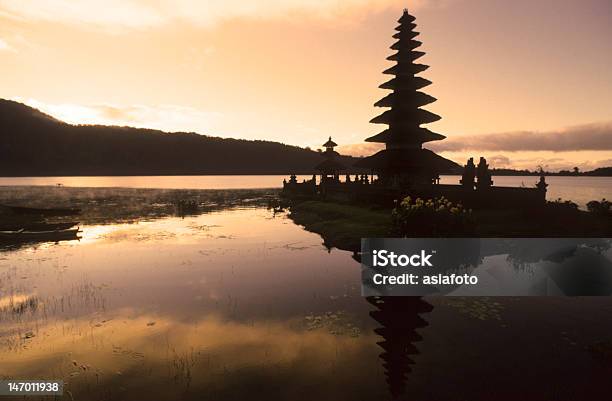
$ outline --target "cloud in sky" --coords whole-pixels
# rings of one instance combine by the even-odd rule
[[[359,156],[370,155],[384,149],[384,145],[375,143],[364,142],[364,143],[341,145],[337,148],[338,152],[345,155]]]
[[[461,136],[451,137],[441,141],[428,144],[427,147],[436,151],[459,151],[474,150],[497,151],[551,151],[555,152],[574,151],[612,151],[612,121],[609,122],[588,124],[571,127],[557,131],[547,132],[537,132],[527,131],[480,135]]]
[[[525,131],[493,134],[452,136],[442,141],[431,142],[424,144],[426,148],[439,152],[495,151],[518,152],[530,151],[535,152],[539,151],[560,152],[593,151],[612,151],[612,121],[608,122],[596,123],[575,126],[556,131],[546,132]],[[383,148],[378,144],[368,143],[361,143],[339,146],[339,152],[359,156],[374,153]],[[500,167],[509,163],[503,159],[498,159],[497,163]]]
[[[512,152],[490,153],[486,152],[478,153],[441,153],[441,155],[455,161],[463,166],[469,157],[474,157],[476,164],[481,156],[485,157],[490,167],[502,169],[506,168],[515,169],[523,169],[535,171],[541,167],[547,171],[571,170],[576,166],[582,171],[588,171],[603,167],[608,167],[612,166],[612,159],[610,159],[610,152],[546,152],[542,151],[540,152],[534,152],[520,153]]]
[[[510,167],[512,164],[510,158],[506,156],[502,155],[496,155],[489,157],[487,160],[490,165],[497,168],[503,168]]]
[[[85,0],[74,1],[70,0],[0,0],[0,16],[29,21],[46,21],[77,25],[88,28],[100,29],[113,33],[118,33],[133,29],[141,29],[163,25],[176,20],[182,20],[201,26],[210,26],[225,20],[239,17],[274,18],[290,16],[296,13],[306,13],[320,17],[329,17],[340,16],[348,11],[368,7],[368,11],[379,10],[394,5],[403,5],[401,1],[391,0],[261,0],[255,1],[233,0],[208,0],[204,1],[190,0]],[[443,5],[453,0],[415,0],[410,3],[411,9],[419,8],[425,5]]]
[[[0,51],[15,51],[6,41],[1,38],[0,39]]]
[[[157,129],[169,132],[195,132],[214,135],[215,129],[222,117],[221,113],[203,111],[189,107],[173,105],[162,105],[156,106],[134,105],[126,107],[106,104],[85,105],[69,104],[49,104],[32,99],[13,98],[13,100],[21,102],[40,110],[62,121],[72,124],[90,124],[128,126],[143,128]]]
[[[551,132],[540,132],[526,131],[495,134],[456,136],[448,138],[442,141],[425,143],[424,147],[433,150],[450,159],[462,164],[470,157],[476,157],[485,156],[491,167],[498,168],[509,168],[534,170],[541,166],[548,171],[570,170],[574,167],[578,167],[584,171],[592,170],[601,167],[608,167],[612,165],[612,122],[605,122],[581,125]],[[382,149],[384,145],[369,143],[360,143],[341,146],[337,149],[340,153],[356,156],[371,155]]]
[[[140,2],[136,1],[110,0],[83,0],[79,1],[63,0],[0,0],[0,13],[6,17],[34,22],[41,21],[59,22],[78,25],[115,30],[121,30],[127,28],[140,28],[162,24],[165,19],[155,9]]]
[[[568,153],[561,157],[555,157],[549,158],[545,157],[537,158],[524,158],[512,159],[503,155],[492,156],[487,158],[489,165],[495,168],[510,168],[519,169],[536,170],[540,167],[547,171],[571,170],[576,166],[582,171],[590,171],[599,168],[612,166],[612,159],[577,160],[572,156],[576,155],[572,153]]]

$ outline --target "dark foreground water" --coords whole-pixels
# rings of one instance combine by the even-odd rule
[[[0,377],[64,379],[67,400],[382,400],[394,398],[414,400],[521,400],[608,399],[612,361],[612,300],[608,298],[402,298],[378,303],[360,297],[360,268],[349,252],[325,249],[321,238],[294,224],[285,214],[275,214],[262,207],[233,207],[195,216],[138,219],[129,224],[84,225],[81,240],[8,249],[0,253]]]

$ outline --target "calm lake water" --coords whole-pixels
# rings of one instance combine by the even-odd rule
[[[360,267],[350,253],[324,247],[320,237],[294,224],[285,213],[278,214],[261,207],[233,207],[184,218],[174,217],[132,219],[132,223],[85,224],[81,240],[35,245],[0,252],[0,378],[63,378],[69,399],[86,400],[382,400],[396,397],[423,400],[559,399],[602,399],[599,392],[608,388],[610,370],[588,351],[600,342],[612,340],[612,301],[608,298],[398,298],[378,304],[360,295]],[[501,254],[493,257],[496,272],[482,267],[483,273],[528,274],[529,269],[518,270]]]
[[[129,176],[115,177],[0,177],[0,186],[61,185],[71,187],[106,187],[176,189],[227,189],[250,188],[282,188],[282,181],[288,176]],[[545,178],[549,184],[547,195],[547,199],[554,200],[559,198],[576,202],[583,208],[590,200],[612,199],[612,177],[558,177],[554,176]],[[516,187],[524,186],[533,187],[539,178],[534,176],[494,176],[494,185]],[[460,176],[441,176],[441,183],[446,184],[459,184]],[[298,180],[308,179],[312,176],[299,176]]]

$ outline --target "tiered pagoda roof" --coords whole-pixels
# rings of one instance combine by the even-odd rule
[[[325,144],[321,145],[327,149],[325,150],[329,149],[333,150],[333,148],[339,146],[332,140],[331,135]]]
[[[325,159],[314,168],[324,174],[331,175],[336,174],[336,173],[345,169],[345,166],[337,160],[339,153],[334,150],[334,147],[339,146],[332,140],[331,135],[327,142],[321,146],[327,149],[322,153]]]
[[[394,91],[375,103],[376,107],[390,108],[371,120],[371,123],[389,125],[388,129],[365,140],[368,142],[385,143],[387,148],[379,153],[358,162],[357,166],[380,170],[416,169],[442,171],[458,167],[455,163],[421,147],[423,143],[445,139],[443,135],[432,132],[420,125],[438,121],[441,117],[421,107],[436,102],[435,98],[419,90],[429,85],[431,81],[415,75],[426,70],[429,66],[415,62],[426,53],[415,50],[423,44],[414,38],[420,34],[416,30],[415,18],[405,10],[399,21],[400,25],[396,29],[397,33],[393,37],[398,40],[390,48],[397,51],[386,59],[393,61],[397,64],[383,72],[394,77],[379,87]]]

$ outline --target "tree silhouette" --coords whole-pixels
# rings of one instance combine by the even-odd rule
[[[322,160],[320,154],[313,151],[269,141],[252,141],[220,138],[190,133],[168,133],[156,130],[106,126],[77,126],[64,123],[34,109],[17,102],[0,99],[0,176],[40,175],[155,175],[222,174],[314,174],[316,165]],[[337,156],[338,161],[350,168],[356,159],[345,156]]]

